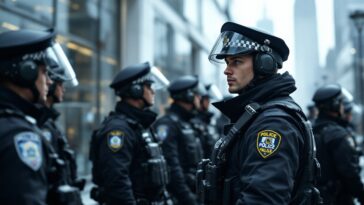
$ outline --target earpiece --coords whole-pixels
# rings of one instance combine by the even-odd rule
[[[275,73],[278,68],[278,66],[277,62],[272,54],[272,49],[270,48],[266,45],[262,45],[259,53],[256,54],[254,60],[254,70],[256,74],[261,75],[270,75]]]
[[[144,93],[144,90],[143,85],[139,84],[134,84],[130,86],[128,94],[129,92],[130,96],[130,97],[138,99],[138,98],[142,98]]]
[[[19,73],[20,77],[24,83],[28,84],[33,84],[36,80],[38,76],[38,67],[35,62],[34,62],[30,60],[26,60],[28,61],[20,62],[18,67],[19,69]]]

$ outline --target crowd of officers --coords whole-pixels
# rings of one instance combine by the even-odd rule
[[[188,205],[207,204],[216,205],[239,204],[354,204],[354,200],[364,205],[364,188],[360,175],[359,157],[361,152],[356,140],[355,128],[352,121],[353,101],[338,84],[325,85],[317,90],[313,97],[312,114],[308,120],[300,107],[289,95],[296,90],[294,78],[287,72],[280,74],[278,70],[288,58],[289,50],[283,39],[229,21],[222,26],[220,34],[209,56],[211,62],[226,63],[225,71],[229,92],[238,95],[221,100],[213,85],[203,85],[195,75],[182,76],[170,83],[160,71],[147,62],[122,68],[109,86],[120,99],[113,110],[93,132],[90,144],[90,159],[92,163],[92,178],[93,186],[89,196],[100,204],[160,205],[173,204]],[[44,31],[21,30],[0,33],[0,204],[54,204],[77,205],[82,204],[80,193],[85,185],[85,180],[78,178],[74,154],[67,142],[67,138],[55,124],[59,114],[52,105],[62,102],[66,86],[76,86],[78,82],[71,66],[61,48],[54,40],[55,34],[52,30]],[[159,118],[151,109],[154,103],[155,92],[167,88],[172,103]],[[222,128],[222,134],[217,130],[220,125],[214,124],[214,114],[209,110],[210,101],[220,101],[213,104],[230,122]]]

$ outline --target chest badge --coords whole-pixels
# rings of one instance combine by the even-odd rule
[[[121,149],[124,143],[124,138],[125,136],[123,132],[118,130],[113,130],[108,133],[108,145],[110,149],[114,152],[116,152]]]
[[[266,158],[267,158],[277,151],[281,143],[281,138],[282,138],[280,134],[274,131],[270,130],[264,130],[259,132],[258,131],[256,145],[257,146],[257,150],[261,157]]]

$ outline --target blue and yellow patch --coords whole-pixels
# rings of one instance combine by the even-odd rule
[[[42,155],[43,155],[42,150],[42,145],[40,136],[35,133],[31,132],[21,132],[14,137],[14,144],[18,155],[22,162],[33,170],[37,172],[40,168],[42,163],[43,158]]]
[[[161,141],[165,140],[165,139],[168,135],[168,126],[166,125],[159,125],[156,130],[156,134],[157,138]]]
[[[107,136],[108,136],[108,145],[110,149],[114,152],[116,152],[121,149],[124,143],[124,139],[125,135],[124,132],[123,132],[119,130],[112,130],[114,131],[110,131]]]
[[[257,150],[261,157],[262,156],[263,158],[267,158],[277,151],[281,143],[281,140],[282,138],[280,134],[274,131],[270,130],[265,130],[258,132],[257,137],[257,142],[256,140],[257,146]]]

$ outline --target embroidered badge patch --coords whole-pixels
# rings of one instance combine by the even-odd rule
[[[161,126],[158,126],[156,130],[157,138],[161,141],[162,141],[167,137],[168,133],[168,126],[164,125],[159,125]]]
[[[280,145],[281,141],[281,135],[274,131],[270,130],[262,130],[264,131],[260,131],[257,135],[257,150],[260,155],[264,158],[266,158],[270,156],[275,152],[276,152]]]
[[[42,161],[42,146],[40,137],[36,134],[32,132],[24,132],[17,134],[14,138],[14,142],[17,153],[22,162],[24,163],[33,170],[36,171],[41,167]]]
[[[108,133],[108,145],[110,149],[114,152],[116,152],[121,149],[124,143],[124,136],[125,138],[124,132],[117,130],[113,130]]]

